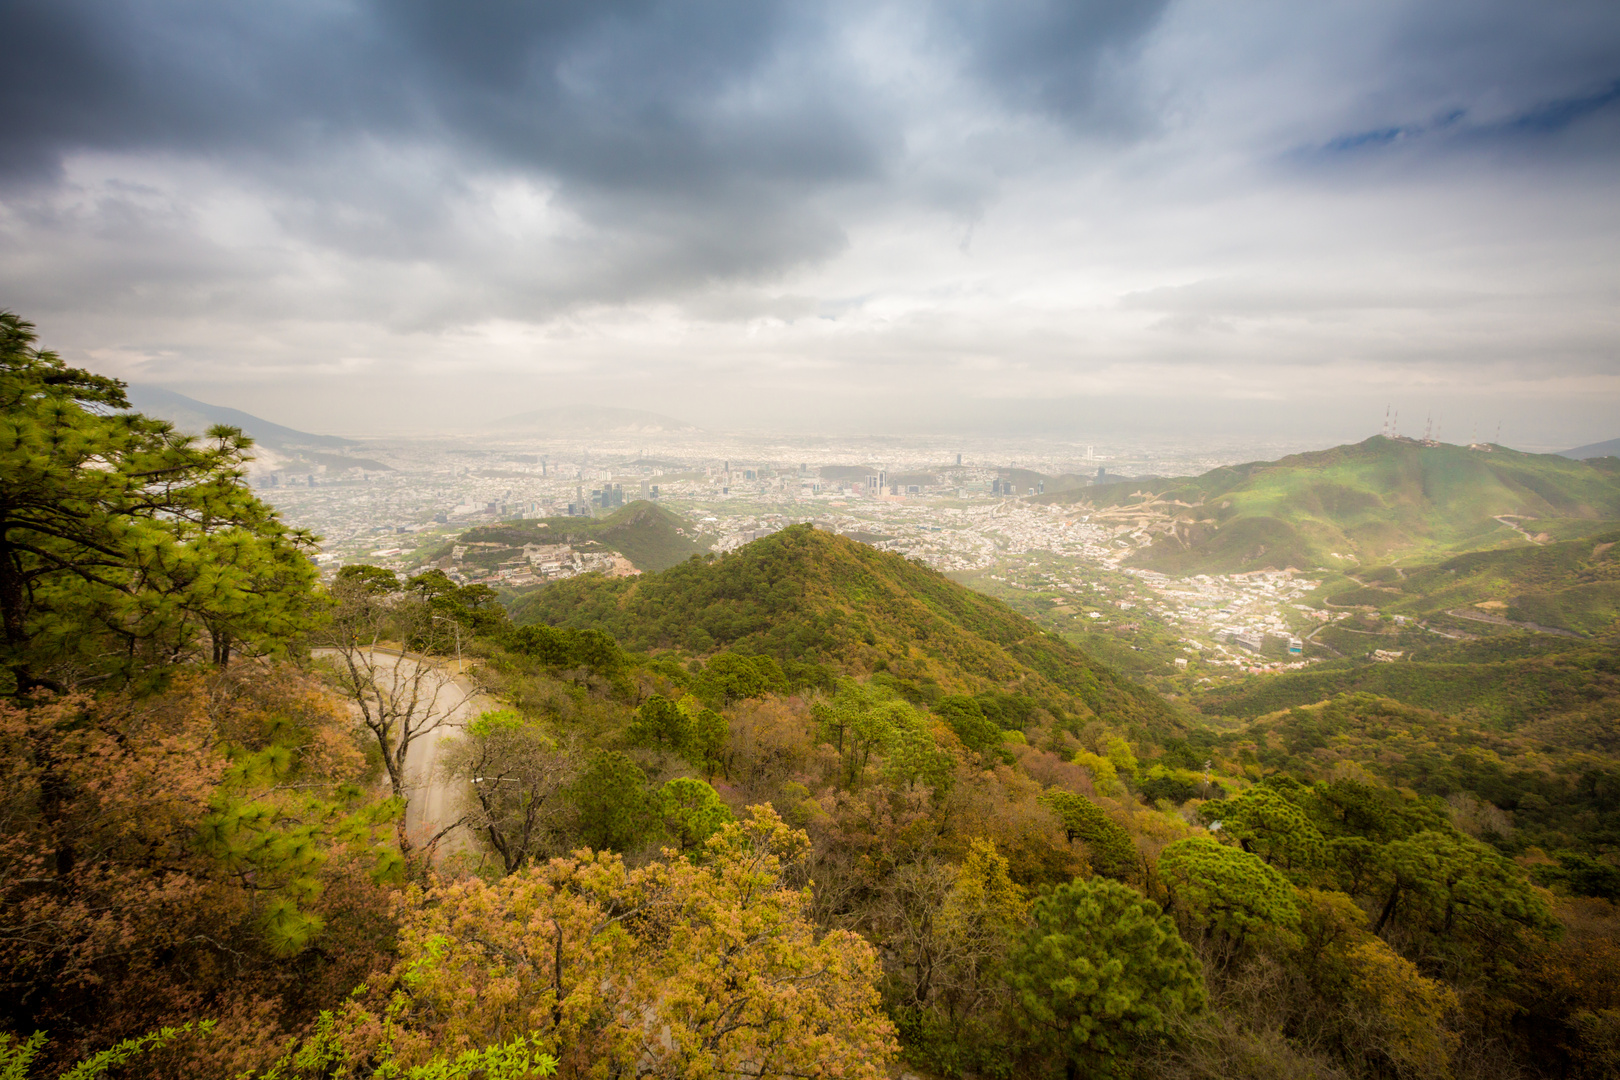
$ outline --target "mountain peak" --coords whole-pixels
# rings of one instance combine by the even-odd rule
[[[642,650],[675,649],[700,655],[723,649],[772,655],[786,665],[817,664],[851,676],[880,674],[923,701],[947,693],[1013,694],[1071,718],[1096,715],[1147,729],[1168,730],[1178,724],[1167,704],[992,598],[974,592],[925,566],[806,524],[792,526],[719,557],[691,559],[668,570],[629,581],[585,577],[562,582],[529,597],[513,612],[520,620],[605,629],[629,647]]]

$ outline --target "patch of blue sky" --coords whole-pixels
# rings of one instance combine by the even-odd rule
[[[1497,126],[1500,130],[1542,133],[1554,133],[1569,127],[1577,121],[1620,103],[1620,79],[1616,79],[1603,89],[1583,95],[1554,100],[1535,107]]]
[[[1300,148],[1291,156],[1320,158],[1377,151],[1401,143],[1409,143],[1456,128],[1454,135],[1472,139],[1554,134],[1567,129],[1579,121],[1620,104],[1620,78],[1597,91],[1544,102],[1506,119],[1474,125],[1463,125],[1468,110],[1454,109],[1428,123],[1396,125],[1340,135],[1316,146]]]

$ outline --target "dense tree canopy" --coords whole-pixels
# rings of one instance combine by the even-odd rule
[[[1010,979],[1016,993],[1020,1019],[1037,1047],[1067,1065],[1068,1075],[1112,1075],[1126,1054],[1165,1035],[1178,1015],[1204,1007],[1205,994],[1197,959],[1158,906],[1127,886],[1102,879],[1064,884],[1035,902],[1032,926],[1009,960]]]
[[[628,869],[618,857],[587,852],[527,868],[492,885],[473,879],[409,894],[397,963],[372,996],[377,1012],[358,1006],[348,1015],[352,1047],[367,1048],[375,1038],[375,1018],[395,1000],[393,1045],[403,1065],[429,1060],[442,1049],[499,1045],[520,1031],[560,1061],[560,1076],[727,1077],[880,1077],[893,1046],[892,1029],[878,1006],[873,949],[847,930],[819,934],[805,917],[806,894],[783,886],[781,876],[803,857],[808,840],[783,824],[768,808],[758,808],[744,822],[725,824],[707,843],[703,862],[677,860]]]

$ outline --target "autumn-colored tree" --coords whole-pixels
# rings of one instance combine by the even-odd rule
[[[927,791],[904,792],[878,784],[853,792],[841,790],[823,792],[818,800],[806,800],[813,812],[800,814],[813,843],[804,870],[814,883],[815,919],[820,924],[872,928],[883,916],[892,877],[906,866],[939,858],[942,846],[934,803]]]
[[[1008,861],[1011,879],[1029,889],[1056,885],[1091,873],[1084,844],[1070,840],[1057,813],[1041,802],[1042,790],[1034,780],[1016,769],[999,764],[988,770],[962,769],[936,812],[940,846],[957,862],[966,861],[974,840],[990,840]]]
[[[975,840],[941,906],[939,921],[940,952],[939,967],[940,995],[948,1016],[957,1023],[986,1012],[988,1004],[1000,993],[1007,956],[1028,922],[1029,904],[1025,891],[1011,879],[1008,862],[989,841]]]
[[[744,822],[726,824],[709,840],[702,862],[678,859],[629,870],[617,856],[585,852],[524,869],[493,884],[473,879],[411,892],[404,908],[398,961],[390,974],[334,1021],[328,1043],[356,1062],[385,1042],[401,1070],[439,1055],[477,1052],[524,1037],[526,1049],[556,1056],[559,1076],[880,1078],[895,1050],[892,1030],[878,1006],[876,956],[859,936],[837,930],[820,936],[805,917],[806,893],[782,887],[783,870],[804,856],[808,841],[765,808],[755,808]],[[329,1075],[330,1060],[311,1070],[290,1069],[286,1076]]]
[[[184,674],[160,697],[30,697],[19,705],[0,703],[0,998],[6,1002],[0,1026],[13,1031],[50,1030],[61,1054],[83,1053],[207,1008],[237,1034],[214,1037],[240,1046],[241,1024],[251,1024],[257,1041],[296,1002],[325,1004],[362,976],[374,957],[365,923],[383,903],[370,882],[397,869],[397,857],[381,841],[398,806],[365,798],[357,782],[366,769],[339,704],[295,675],[244,664],[236,675]],[[255,1002],[273,1002],[269,1021]],[[307,946],[322,945],[319,962]]]
[[[908,1058],[924,1068],[950,1075],[966,1072],[998,1072],[1008,1063],[1010,1050],[1005,1011],[1011,999],[1003,968],[1008,953],[1027,923],[1028,905],[1024,890],[1009,877],[1008,863],[988,840],[974,841],[963,865],[958,868],[931,856],[898,866],[888,877],[874,927],[884,949],[889,1007],[904,1037]]]
[[[1337,1045],[1337,1053],[1348,1065],[1367,1064],[1398,1078],[1448,1076],[1450,1058],[1458,1040],[1454,1025],[1458,1007],[1457,994],[1440,982],[1423,976],[1413,964],[1367,930],[1367,917],[1360,907],[1342,893],[1305,889],[1298,894],[1301,946],[1296,963],[1320,1004],[1311,1024],[1321,1042]]]
[[[1555,1061],[1562,1074],[1585,1080],[1614,1076],[1620,1068],[1620,907],[1611,901],[1594,898],[1564,898],[1557,901],[1556,915],[1565,932],[1557,941],[1538,951],[1526,972],[1525,992],[1519,997],[1524,1010],[1519,1020],[1528,1030],[1532,1048],[1545,1060]]]
[[[37,349],[33,325],[0,311],[0,620],[4,633],[0,691],[95,684],[100,688],[196,656],[224,666],[235,653],[274,654],[308,627],[313,610],[313,536],[286,527],[271,508],[253,497],[244,480],[251,442],[236,428],[214,427],[203,441],[179,433],[168,423],[130,413],[122,382],[66,366],[54,353]]]
[[[1016,1000],[1015,1014],[1035,1056],[1063,1068],[1068,1076],[1113,1075],[1132,1051],[1165,1038],[1180,1015],[1204,1008],[1205,993],[1197,959],[1158,905],[1121,883],[1099,878],[1061,886],[1035,901],[1032,925],[1010,957],[1007,969]]]
[[[813,724],[802,699],[768,696],[739,703],[730,709],[722,772],[727,779],[738,786],[747,798],[757,800],[774,796],[781,785],[809,769],[816,752],[812,735]],[[704,714],[699,712],[698,724],[713,724]]]

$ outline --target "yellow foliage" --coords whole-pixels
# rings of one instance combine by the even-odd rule
[[[1117,778],[1117,771],[1115,763],[1107,757],[1084,750],[1079,750],[1071,759],[1074,764],[1084,767],[1090,772],[1097,793],[1111,796],[1120,793],[1121,786]]]
[[[1423,977],[1412,963],[1397,954],[1380,938],[1369,936],[1347,949],[1345,956],[1353,975],[1353,994],[1364,1011],[1381,1049],[1400,1074],[1430,1077],[1449,1076],[1449,1058],[1456,1044],[1456,1037],[1444,1024],[1459,1005],[1454,992],[1436,981]]]
[[[1119,772],[1134,773],[1138,767],[1138,762],[1129,744],[1124,738],[1116,736],[1108,739],[1106,745],[1106,756]]]
[[[876,954],[864,940],[845,930],[818,935],[805,913],[809,892],[782,887],[781,874],[807,853],[809,840],[762,805],[746,821],[724,824],[709,841],[703,865],[682,858],[630,870],[616,854],[583,852],[526,869],[491,884],[475,879],[409,892],[403,907],[398,963],[372,1003],[351,1009],[341,1041],[350,1060],[361,1061],[381,1039],[404,1067],[503,1044],[519,1033],[533,1050],[557,1056],[561,1076],[709,1077],[831,1075],[878,1080],[895,1051],[892,1028],[879,1007]]]

